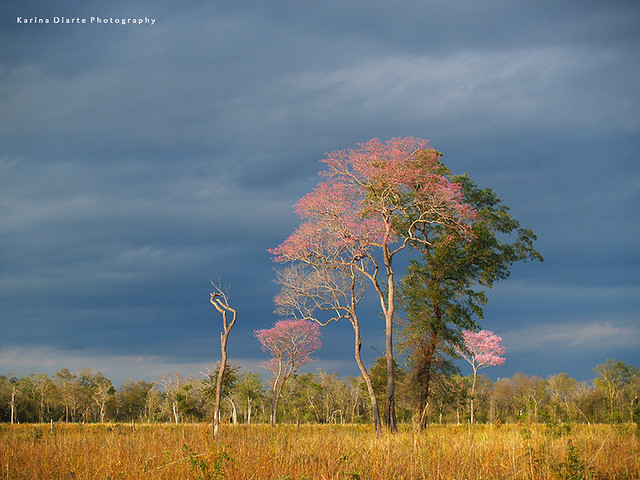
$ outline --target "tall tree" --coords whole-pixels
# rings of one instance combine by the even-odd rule
[[[20,386],[21,380],[17,377],[0,376],[0,386],[2,386],[6,397],[0,396],[3,401],[3,406],[9,406],[9,413],[10,423],[13,424],[17,421],[17,402],[20,391]]]
[[[264,366],[273,372],[271,412],[271,425],[275,426],[277,422],[278,401],[284,385],[289,377],[302,366],[311,361],[311,355],[321,347],[319,325],[314,322],[306,320],[280,320],[272,328],[255,331],[255,335],[261,344],[263,351],[272,357]]]
[[[514,262],[544,259],[533,247],[536,237],[532,230],[521,227],[520,223],[510,215],[509,210],[490,188],[481,189],[467,175],[451,176],[445,165],[440,166],[441,173],[450,177],[451,182],[459,186],[463,201],[477,210],[477,216],[471,220],[472,238],[464,237],[445,225],[434,223],[424,223],[420,225],[421,232],[420,241],[412,241],[412,245],[421,252],[421,257],[412,260],[400,285],[400,301],[404,308],[405,317],[400,324],[401,345],[408,352],[412,375],[419,386],[419,408],[423,413],[428,401],[430,381],[437,369],[447,368],[448,355],[453,347],[460,344],[462,330],[478,328],[477,319],[483,319],[483,307],[487,302],[486,289],[491,288],[496,281],[507,278]],[[421,414],[420,425],[423,429],[426,424],[426,417]]]
[[[421,236],[423,224],[438,223],[462,234],[470,234],[468,223],[475,215],[475,211],[463,202],[459,185],[450,182],[442,173],[438,160],[441,154],[429,146],[426,140],[410,138],[395,138],[383,143],[376,138],[353,149],[330,152],[323,161],[328,167],[321,174],[328,178],[298,203],[297,212],[306,221],[281,245],[272,251],[280,261],[297,261],[306,254],[313,255],[321,241],[343,261],[342,255],[346,244],[357,252],[353,259],[366,258],[370,261],[363,264],[354,263],[357,267],[366,266],[361,272],[371,281],[378,296],[385,321],[387,377],[387,392],[386,419],[389,431],[397,431],[394,392],[393,345],[393,325],[395,310],[395,275],[393,260],[398,253],[408,247],[410,240],[417,243],[429,241]],[[382,269],[385,277],[378,275]]]
[[[218,369],[214,407],[214,413],[212,423],[212,439],[215,440],[215,437],[220,427],[220,407],[225,370],[227,363],[227,346],[229,334],[237,319],[237,312],[234,308],[230,307],[226,293],[212,281],[211,282],[214,291],[210,295],[210,302],[222,316],[223,330],[220,334],[221,344],[221,360]],[[227,317],[231,314],[231,320]]]

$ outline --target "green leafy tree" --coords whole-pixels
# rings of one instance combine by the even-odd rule
[[[45,420],[45,409],[48,409],[51,402],[51,393],[55,390],[55,386],[51,378],[45,373],[35,374],[30,375],[32,391],[34,396],[37,400],[38,406],[38,422],[42,424]]]
[[[407,373],[394,361],[394,377],[396,385],[396,412],[401,421],[409,421],[411,408],[409,399],[410,395],[410,390]],[[386,389],[387,372],[386,363],[386,357],[378,357],[370,368],[372,385],[379,404],[384,408],[386,404],[387,399],[385,395]]]
[[[245,423],[250,425],[253,410],[265,397],[265,386],[262,382],[259,375],[251,372],[240,374],[235,390],[241,404],[245,406]]]
[[[550,398],[550,406],[552,410],[552,421],[555,423],[561,420],[575,420],[576,409],[575,408],[575,395],[578,384],[577,380],[571,377],[565,372],[552,375],[546,380],[546,388]]]
[[[90,392],[92,401],[95,403],[100,420],[101,423],[104,423],[107,411],[107,404],[110,399],[114,397],[115,391],[111,381],[107,378],[99,371],[91,377],[91,381]]]
[[[623,420],[625,410],[624,406],[629,403],[632,412],[634,403],[637,403],[638,395],[638,391],[632,387],[638,384],[639,371],[635,367],[613,359],[609,359],[603,363],[596,366],[594,372],[599,375],[594,381],[595,386],[604,393],[608,401],[609,407],[609,419],[613,422],[619,422]]]
[[[220,374],[221,363],[217,363],[214,373],[207,374],[207,378],[202,382],[202,387],[206,397],[212,400],[214,408],[214,415],[220,415],[220,406],[224,400],[229,401],[232,408],[232,414],[235,424],[237,418],[236,405],[234,397],[236,384],[238,383],[240,366],[227,363],[222,374]],[[216,401],[218,405],[218,409],[216,411]],[[219,399],[217,396],[219,390]]]
[[[487,301],[486,290],[492,287],[496,281],[508,278],[512,264],[521,261],[534,260],[543,261],[542,256],[532,247],[536,237],[532,230],[524,228],[510,215],[509,210],[490,188],[481,189],[466,174],[461,176],[451,176],[451,182],[460,186],[463,200],[478,212],[477,217],[471,222],[473,234],[472,241],[445,225],[434,223],[420,224],[422,241],[411,244],[421,253],[419,258],[412,260],[400,285],[400,299],[405,315],[404,322],[400,325],[401,345],[408,354],[408,361],[415,382],[420,384],[418,408],[423,412],[428,402],[430,382],[435,371],[444,367],[452,347],[460,344],[461,331],[478,329],[477,319],[483,319],[483,308]],[[421,414],[420,427],[426,426],[426,418]],[[450,172],[442,165],[441,174],[449,176]]]
[[[67,368],[63,368],[56,372],[54,382],[59,393],[60,403],[64,411],[64,417],[66,422],[73,421],[75,420],[77,411],[81,402],[81,387],[79,383],[79,379],[77,375],[73,374]]]
[[[129,420],[135,420],[143,416],[146,408],[148,395],[153,385],[144,381],[139,381],[127,380],[116,393],[116,398],[118,411],[122,414]]]

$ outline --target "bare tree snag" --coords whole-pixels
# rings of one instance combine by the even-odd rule
[[[219,430],[221,421],[220,410],[222,383],[224,372],[227,362],[227,344],[229,334],[237,319],[237,311],[229,306],[227,294],[222,289],[212,281],[213,291],[210,295],[210,303],[221,313],[223,322],[223,330],[220,334],[221,342],[221,360],[216,383],[216,388],[214,408],[214,417],[212,421],[212,438],[215,442],[215,437]],[[231,320],[228,319],[231,314]]]

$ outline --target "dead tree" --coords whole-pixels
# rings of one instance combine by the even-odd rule
[[[217,285],[212,280],[211,282],[214,291],[210,294],[210,303],[221,313],[223,322],[223,330],[220,334],[221,342],[221,360],[216,383],[216,387],[214,409],[214,416],[212,422],[212,439],[215,440],[216,435],[220,427],[221,416],[220,411],[222,383],[224,372],[227,362],[227,343],[229,334],[237,319],[237,311],[229,306],[228,298],[225,292]],[[227,316],[231,314],[231,321]]]

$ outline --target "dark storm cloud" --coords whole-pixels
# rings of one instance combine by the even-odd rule
[[[83,362],[116,376],[128,357],[145,376],[166,367],[193,373],[215,357],[218,319],[208,304],[209,278],[228,284],[242,312],[230,353],[256,369],[262,356],[252,331],[272,324],[273,270],[267,249],[280,243],[297,225],[291,206],[317,182],[318,161],[326,152],[377,137],[412,136],[429,137],[454,173],[466,172],[481,185],[493,188],[523,224],[536,230],[546,263],[518,266],[511,277],[492,291],[483,326],[502,332],[513,348],[505,369],[525,370],[544,348],[551,364],[563,344],[574,351],[559,368],[586,377],[598,355],[633,361],[628,339],[638,339],[638,210],[640,186],[638,155],[640,68],[638,60],[640,9],[630,2],[582,2],[580,6],[550,2],[448,2],[443,5],[420,2],[194,2],[187,6],[178,3],[10,2],[0,37],[3,52],[0,65],[0,286],[3,370],[41,370],[26,357],[58,359],[52,369]],[[158,19],[154,27],[107,25],[17,25],[14,16],[148,16]],[[343,325],[322,329],[326,345],[319,357],[343,373],[355,373],[350,357],[349,331]],[[365,331],[365,351],[372,361],[381,348],[378,315],[372,307]],[[541,332],[536,342],[527,342],[536,328]],[[597,350],[591,339],[604,337]]]

